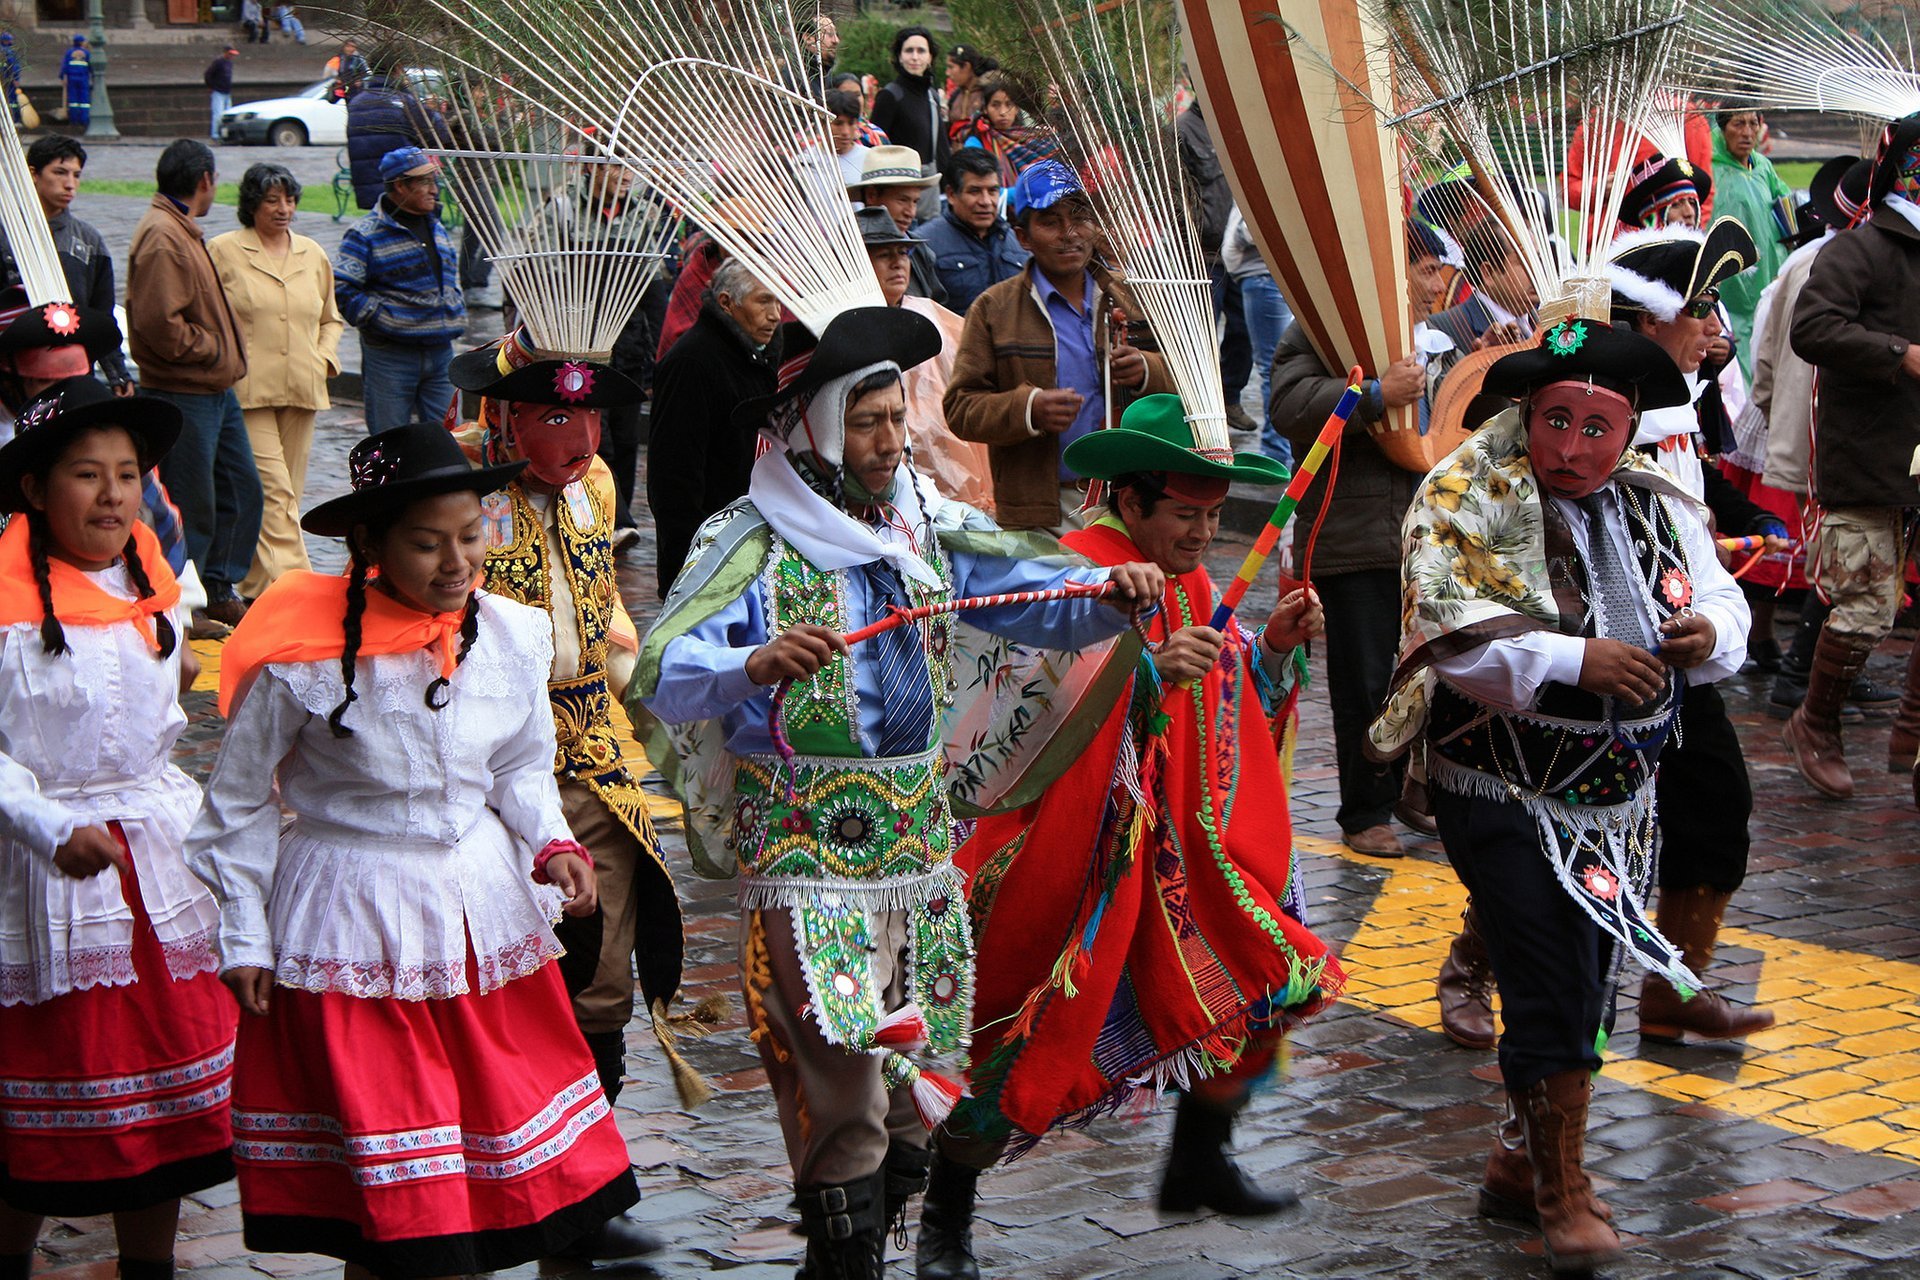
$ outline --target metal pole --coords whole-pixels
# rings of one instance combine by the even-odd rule
[[[87,139],[101,141],[118,141],[121,136],[116,126],[106,84],[107,53],[102,0],[88,0],[88,15],[90,23],[90,46],[92,54],[91,114],[84,135]]]

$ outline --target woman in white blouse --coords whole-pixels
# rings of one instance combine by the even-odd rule
[[[0,540],[0,1276],[25,1280],[43,1216],[113,1215],[125,1280],[168,1280],[180,1197],[231,1177],[229,1101],[236,1009],[214,974],[215,903],[182,861],[181,844],[200,801],[199,788],[168,760],[183,727],[178,586],[152,531],[138,522],[142,477],[178,437],[179,410],[146,396],[119,399],[89,377],[59,381],[21,411],[17,435],[0,450],[0,511],[15,513]]]
[[[349,457],[353,491],[308,513],[307,532],[348,538],[350,576],[287,573],[251,609],[224,651],[221,700],[231,719],[187,856],[222,903],[221,974],[245,1009],[236,1061],[234,1127],[245,1237],[252,1249],[340,1256],[353,1276],[452,1276],[500,1269],[563,1250],[638,1199],[626,1152],[561,985],[552,919],[595,910],[592,863],[567,829],[553,775],[554,727],[544,688],[552,640],[547,614],[475,590],[487,546],[478,498],[509,480],[523,464],[474,470],[441,426],[402,426],[360,442]]]

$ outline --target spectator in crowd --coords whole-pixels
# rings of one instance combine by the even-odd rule
[[[411,91],[400,69],[387,75],[364,77],[363,87],[348,100],[347,141],[350,175],[359,208],[372,210],[384,195],[386,185],[381,169],[383,157],[400,148],[433,146],[450,136],[444,116],[421,103]]]
[[[917,157],[908,147],[888,145],[863,149],[861,175],[848,189],[849,196],[859,204],[886,210],[902,233],[907,233],[916,221],[924,193],[936,184],[938,179],[924,175]],[[945,291],[936,272],[932,254],[922,241],[914,240],[911,291],[916,295],[944,302]]]
[[[829,129],[841,183],[850,188],[858,186],[866,152],[873,144],[863,143],[861,101],[857,93],[839,89],[829,89],[823,101],[831,115]]]
[[[379,163],[385,189],[377,206],[344,235],[334,265],[336,298],[341,316],[360,333],[367,428],[371,435],[413,421],[440,423],[454,393],[448,375],[453,341],[464,332],[466,308],[458,277],[458,256],[451,237],[438,217],[439,163],[415,146],[388,152]]]
[[[267,44],[269,37],[268,25],[260,0],[242,0],[240,11],[242,25],[246,42]]]
[[[835,21],[824,12],[818,10],[800,20],[798,36],[806,61],[796,78],[809,96],[819,97],[828,85],[828,78],[836,61],[841,40]]]
[[[1221,265],[1239,293],[1250,344],[1253,368],[1261,386],[1260,447],[1263,453],[1290,465],[1293,457],[1291,443],[1274,426],[1268,410],[1272,400],[1273,363],[1282,336],[1292,319],[1292,312],[1236,205],[1232,210],[1222,242]]]
[[[850,93],[855,99],[858,113],[857,139],[860,145],[867,147],[885,145],[890,141],[885,132],[873,125],[866,115],[871,106],[871,97],[864,86],[862,77],[850,71],[832,73],[828,79],[828,90]]]
[[[943,89],[933,80],[933,68],[940,54],[931,32],[923,26],[909,26],[896,31],[891,46],[891,58],[896,74],[878,93],[872,108],[873,124],[885,131],[893,144],[910,148],[918,155],[923,175],[936,175],[948,152]],[[930,184],[923,192],[922,218],[930,218],[937,210],[937,199]]]
[[[144,392],[175,403],[184,419],[181,437],[161,463],[161,476],[182,516],[189,558],[198,566],[209,603],[194,616],[195,629],[204,634],[235,625],[247,609],[236,588],[249,572],[261,521],[262,491],[239,402],[233,389],[249,369],[242,336],[197,222],[212,208],[216,186],[216,157],[205,143],[181,138],[163,150],[156,167],[157,194],[131,237],[126,303],[131,348]]]
[[[1463,302],[1429,317],[1428,326],[1451,341],[1454,348],[1435,359],[1433,373],[1434,384],[1466,353],[1489,346],[1516,343],[1533,333],[1537,293],[1524,260],[1504,230],[1492,219],[1484,219],[1468,232],[1460,245],[1465,274],[1475,282],[1475,289]]]
[[[285,572],[310,568],[300,525],[300,504],[317,411],[330,406],[326,378],[339,372],[337,352],[344,325],[336,305],[332,266],[319,243],[292,230],[302,187],[281,164],[252,165],[240,179],[238,207],[239,229],[215,237],[207,247],[251,358],[245,378],[235,387],[263,492],[261,527],[250,570],[238,589],[243,598],[255,599]]]
[[[936,275],[946,294],[946,306],[963,317],[974,301],[987,288],[1018,273],[1030,257],[1000,212],[1002,190],[999,167],[992,156],[980,148],[964,147],[953,151],[943,171],[942,188],[946,200],[940,216],[918,228],[933,260]]]
[[[15,46],[14,38],[11,32],[0,32],[0,93],[4,93],[5,101],[17,130],[23,123],[20,102],[22,71]]]
[[[706,295],[717,268],[727,257],[724,248],[703,230],[693,226],[681,242],[679,256],[680,268],[674,280],[656,350],[656,359],[663,361],[672,347],[690,328],[704,308]]]
[[[1744,378],[1752,375],[1750,349],[1754,316],[1760,295],[1777,274],[1790,249],[1781,239],[1787,229],[1776,218],[1776,203],[1791,196],[1791,189],[1778,175],[1769,159],[1758,150],[1765,128],[1762,114],[1754,110],[1731,110],[1717,113],[1713,149],[1713,183],[1717,215],[1736,217],[1754,239],[1759,255],[1755,268],[1727,282],[1720,293],[1733,325],[1733,335]]]
[[[949,91],[946,115],[950,145],[961,140],[954,135],[964,135],[985,106],[982,78],[999,69],[996,61],[970,45],[956,44],[947,56]]]
[[[734,422],[734,411],[744,402],[775,393],[781,304],[739,261],[730,259],[716,268],[695,320],[657,366],[648,449],[648,501],[656,526],[658,589],[663,599],[683,564],[696,529],[708,517],[745,493],[756,454],[757,426]]]
[[[993,156],[999,167],[1002,189],[1010,189],[1020,173],[1034,164],[1059,157],[1059,143],[1051,129],[1033,127],[1026,121],[1013,84],[996,74],[984,77],[979,85],[983,106],[957,146],[983,150]]]
[[[1806,697],[1787,722],[1785,738],[1799,771],[1816,790],[1832,799],[1850,799],[1855,786],[1840,736],[1840,708],[1875,648],[1891,631],[1903,594],[1903,569],[1910,552],[1905,523],[1920,499],[1909,470],[1920,441],[1920,113],[1888,124],[1876,157],[1869,189],[1870,214],[1864,224],[1834,239],[1815,257],[1794,310],[1790,338],[1794,351],[1819,370],[1813,436],[1812,492],[1822,511],[1809,548],[1810,577],[1833,606],[1817,641]],[[1895,769],[1911,770],[1920,740],[1920,657],[1910,657],[1900,720],[1905,739],[1904,758],[1889,759]]]
[[[948,424],[957,436],[989,445],[997,516],[1004,528],[1060,528],[1076,523],[1085,497],[1084,482],[1062,464],[1060,453],[1068,444],[1102,425],[1135,397],[1173,389],[1163,356],[1137,347],[1131,339],[1142,316],[1119,271],[1094,260],[1095,225],[1091,203],[1072,170],[1050,161],[1023,172],[1008,201],[1018,240],[1033,255],[1023,272],[985,290],[969,309],[944,404]],[[1112,328],[1116,307],[1129,319],[1124,332]],[[1117,401],[1111,407],[1104,398],[1109,384]]]
[[[278,4],[274,10],[274,15],[284,33],[290,36],[300,45],[306,45],[306,36],[303,23],[298,17],[293,6],[289,4]]]
[[[870,207],[857,211],[856,219],[886,305],[915,311],[933,322],[941,337],[940,355],[903,371],[902,378],[911,466],[933,482],[943,495],[992,513],[992,498],[989,454],[985,445],[959,440],[946,425],[943,403],[963,327],[962,318],[938,302],[909,294],[910,269],[918,239],[903,230],[882,210]]]
[[[90,122],[91,91],[93,77],[92,64],[86,36],[75,34],[63,58],[60,73],[63,84],[68,123],[84,129]]]
[[[1252,371],[1253,351],[1237,280],[1222,265],[1221,252],[1227,225],[1234,208],[1232,193],[1196,99],[1176,120],[1176,132],[1182,164],[1199,197],[1200,244],[1213,282],[1213,299],[1216,322],[1225,321],[1219,357],[1229,425],[1236,430],[1251,431],[1258,427],[1241,404],[1241,397]]]
[[[76,195],[88,154],[79,141],[64,134],[49,134],[36,139],[26,150],[27,166],[74,301],[109,316],[117,301],[112,257],[98,229],[73,215],[70,206]],[[118,395],[132,395],[135,389],[121,349],[116,345],[99,350],[98,373]],[[22,283],[13,255],[0,232],[0,288]]]
[[[226,46],[221,55],[210,63],[203,75],[203,80],[210,93],[210,141],[221,141],[220,122],[225,112],[231,108],[234,65],[239,50],[232,46]]]
[[[370,68],[364,56],[359,53],[355,40],[349,39],[342,42],[341,53],[329,59],[322,73],[335,78],[331,96],[334,101],[348,102],[362,90],[370,73]]]
[[[1325,651],[1340,800],[1336,816],[1344,844],[1373,856],[1398,856],[1404,849],[1390,823],[1403,790],[1404,765],[1374,763],[1365,752],[1368,726],[1385,701],[1397,657],[1401,611],[1402,521],[1423,478],[1390,462],[1371,434],[1388,410],[1417,403],[1426,386],[1418,355],[1408,354],[1370,382],[1343,435],[1338,486],[1311,485],[1301,502],[1295,528],[1308,529],[1325,516],[1310,572],[1326,613]],[[1273,366],[1269,419],[1299,455],[1309,448],[1347,385],[1347,377],[1330,372],[1295,320],[1284,330]],[[1414,222],[1408,229],[1408,301],[1414,315],[1424,314],[1442,282],[1440,239]],[[1296,539],[1293,571],[1304,578],[1304,539]],[[1431,823],[1415,819],[1429,833]]]

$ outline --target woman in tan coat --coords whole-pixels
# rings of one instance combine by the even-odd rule
[[[299,524],[299,506],[317,410],[329,407],[326,378],[339,371],[336,352],[344,324],[335,304],[333,274],[327,254],[317,242],[290,230],[302,188],[285,166],[262,163],[248,168],[240,183],[238,216],[243,228],[216,237],[207,245],[249,354],[247,375],[236,386],[264,492],[263,519],[251,569],[239,590],[243,598],[254,599],[284,572],[310,568]]]

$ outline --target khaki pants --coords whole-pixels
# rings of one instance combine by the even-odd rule
[[[749,911],[742,920],[741,951],[744,997],[776,1104],[797,1189],[850,1183],[880,1170],[890,1142],[924,1149],[929,1139],[907,1087],[889,1092],[882,1082],[882,1057],[869,1053],[848,1051],[828,1043],[811,1017],[799,1013],[809,999],[796,950],[791,912],[781,909]],[[892,1010],[904,1003],[907,914],[896,911],[872,914],[876,949],[871,962],[883,1009]]]
[[[1825,510],[1811,541],[1808,570],[1815,584],[1834,606],[1825,627],[1836,634],[1877,643],[1891,632],[1902,594],[1902,572],[1909,550],[1904,541],[1903,510],[1889,507],[1856,507]]]
[[[250,570],[238,590],[244,598],[255,599],[279,577],[291,571],[311,568],[299,523],[299,510],[317,412],[308,408],[247,408],[243,415],[262,489],[263,506],[259,537]]]
[[[588,849],[594,861],[603,928],[599,962],[592,981],[573,1000],[575,1019],[584,1035],[623,1030],[632,1018],[635,986],[634,958],[637,908],[633,889],[638,860],[646,855],[635,837],[587,784],[561,779],[559,786],[563,812],[576,840]]]

